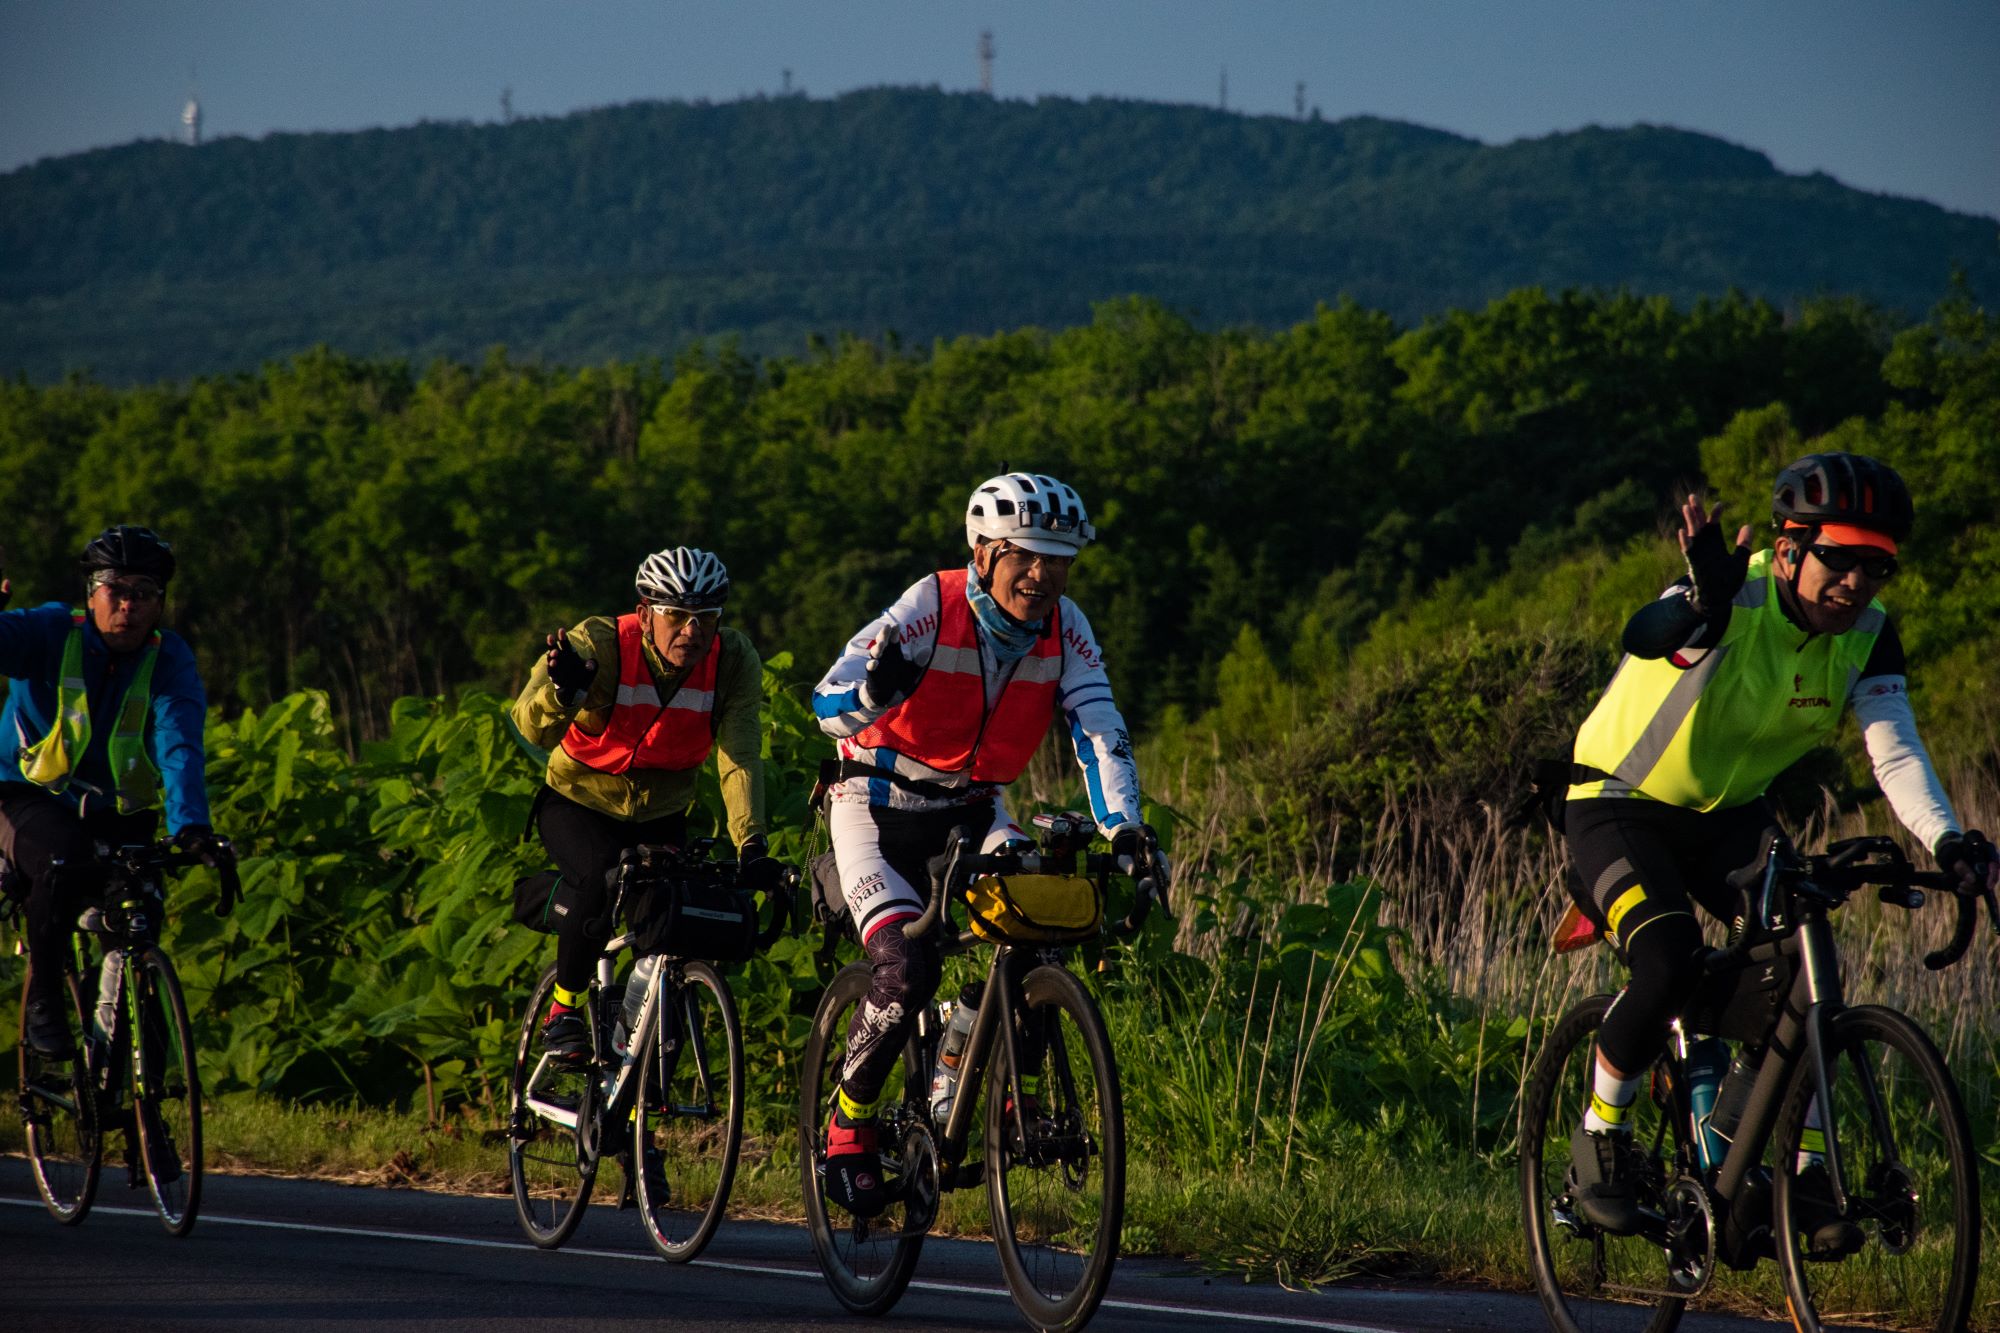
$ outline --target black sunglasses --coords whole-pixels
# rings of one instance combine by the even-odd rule
[[[1809,548],[1813,556],[1828,569],[1837,574],[1846,574],[1859,566],[1868,578],[1877,582],[1889,580],[1897,573],[1899,566],[1897,558],[1892,555],[1865,555],[1854,549],[1816,545]]]

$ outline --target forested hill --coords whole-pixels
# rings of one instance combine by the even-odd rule
[[[738,332],[752,351],[797,351],[811,332],[931,336],[1087,322],[1093,300],[1138,291],[1207,323],[1287,326],[1344,293],[1407,322],[1528,285],[1622,287],[1683,300],[1734,288],[1784,304],[1832,291],[1918,314],[1944,292],[1953,265],[1965,267],[1976,290],[2000,290],[1995,222],[1848,188],[1825,176],[1786,176],[1759,152],[1671,128],[1593,129],[1493,147],[1434,130],[1375,119],[1304,122],[1117,100],[1012,102],[925,90],[872,90],[825,101],[791,97],[712,105],[653,102],[504,125],[428,124],[397,130],[220,140],[196,149],[150,142],[45,161],[0,177],[0,370],[44,380],[85,365],[112,382],[234,370],[323,341],[352,354],[471,357],[500,342],[519,355],[576,363],[670,354],[692,338]]]

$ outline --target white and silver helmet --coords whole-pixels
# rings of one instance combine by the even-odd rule
[[[1012,472],[993,477],[976,488],[967,504],[966,529],[968,544],[975,548],[984,540],[1005,541],[1028,551],[1053,556],[1076,556],[1097,534],[1075,489],[1046,474]]]
[[[650,555],[638,569],[635,582],[638,597],[646,603],[686,610],[701,610],[721,607],[727,599],[730,583],[726,568],[717,556],[699,548],[675,547]]]

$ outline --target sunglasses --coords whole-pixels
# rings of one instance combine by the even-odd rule
[[[649,609],[657,616],[665,620],[669,626],[677,628],[690,621],[699,621],[704,628],[718,624],[721,613],[720,607],[695,610],[648,602]]]
[[[1027,566],[1039,562],[1046,568],[1061,571],[1067,571],[1074,562],[1075,556],[1059,556],[1030,551],[1010,544],[1003,547],[999,554],[999,558],[1016,560]]]
[[[99,578],[92,581],[92,590],[103,590],[109,593],[114,602],[122,602],[134,605],[148,605],[163,600],[165,590],[159,585],[149,580]]]
[[[1879,582],[1892,578],[1898,572],[1899,564],[1895,556],[1883,554],[1865,554],[1856,549],[1816,545],[1809,548],[1812,555],[1832,573],[1845,574],[1859,567],[1869,579]]]

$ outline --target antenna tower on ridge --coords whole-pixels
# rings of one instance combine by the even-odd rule
[[[196,81],[197,74],[195,66],[191,65],[188,98],[181,112],[182,141],[189,146],[199,146],[202,122],[202,113],[197,94]]]
[[[1303,121],[1306,116],[1306,85],[1304,81],[1298,81],[1295,85],[1295,117]]]
[[[993,63],[996,52],[993,32],[989,29],[981,31],[978,47],[980,78],[980,89],[983,94],[991,96],[993,92]]]
[[[1228,111],[1228,82],[1227,67],[1223,66],[1220,73],[1219,90],[1219,108],[1224,111]]]

